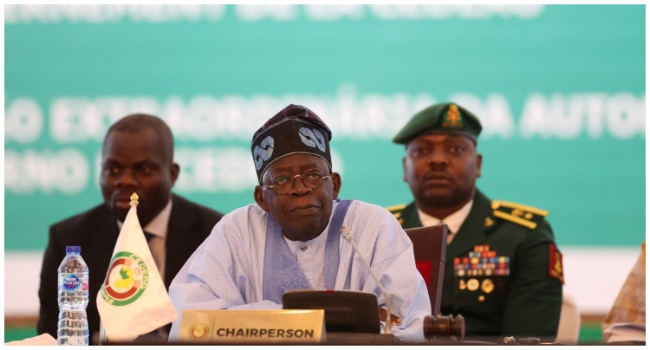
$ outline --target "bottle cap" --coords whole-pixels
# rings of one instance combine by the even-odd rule
[[[81,251],[81,247],[79,246],[67,246],[66,249],[66,254],[75,253],[80,254]]]

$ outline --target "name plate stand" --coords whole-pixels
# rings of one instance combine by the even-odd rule
[[[304,343],[319,343],[325,341],[324,310],[183,310],[179,336],[179,341],[192,342],[221,343],[285,343],[289,342]]]

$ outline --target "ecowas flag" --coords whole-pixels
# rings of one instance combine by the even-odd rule
[[[141,335],[148,333],[175,320],[177,315],[152,256],[137,216],[137,195],[133,194],[131,206],[117,240],[105,280],[97,297],[97,305],[106,336],[111,341],[130,341]]]

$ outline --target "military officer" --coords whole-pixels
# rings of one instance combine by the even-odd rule
[[[407,205],[399,205],[388,208],[405,228],[434,225],[443,222],[448,225],[449,231],[441,307],[442,315],[462,315],[466,322],[466,334],[468,338],[498,339],[502,336],[538,337],[545,341],[554,340],[558,327],[562,298],[563,277],[561,255],[555,244],[552,230],[546,219],[547,211],[524,205],[490,199],[475,187],[476,180],[481,176],[482,155],[477,152],[477,139],[482,129],[479,119],[465,108],[453,103],[441,103],[429,107],[416,114],[393,138],[393,142],[405,145],[406,154],[403,159],[403,180],[408,183],[415,200]]]

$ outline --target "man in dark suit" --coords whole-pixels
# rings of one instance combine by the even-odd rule
[[[476,152],[477,139],[482,127],[477,117],[462,107],[452,103],[442,103],[426,108],[414,116],[393,139],[393,143],[405,144],[406,155],[403,159],[404,179],[408,184],[414,197],[414,203],[388,207],[404,228],[434,225],[443,222],[449,227],[441,308],[443,314],[462,315],[466,322],[466,335],[470,338],[477,337],[494,340],[509,336],[531,336],[553,341],[557,332],[562,301],[563,276],[561,254],[555,245],[553,232],[545,217],[548,213],[544,210],[504,201],[491,200],[475,187],[475,182],[481,175],[482,155]]]
[[[135,192],[140,198],[137,212],[155,262],[167,288],[184,263],[209,234],[223,214],[187,200],[170,192],[180,172],[180,166],[173,161],[173,137],[170,129],[160,118],[145,114],[132,114],[123,118],[110,127],[104,140],[102,151],[100,182],[104,203],[84,212],[50,226],[48,244],[44,254],[39,291],[40,309],[37,330],[38,334],[47,333],[56,338],[58,317],[57,288],[58,279],[57,270],[65,255],[66,246],[81,246],[81,254],[89,267],[89,303],[87,309],[90,339],[91,344],[94,333],[99,331],[100,320],[96,304],[96,298],[106,275],[120,228],[130,207],[130,196]]]

